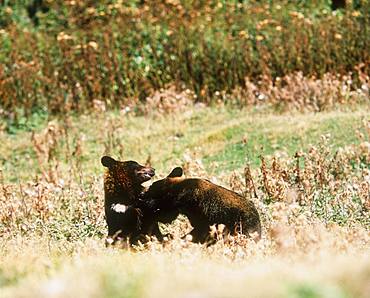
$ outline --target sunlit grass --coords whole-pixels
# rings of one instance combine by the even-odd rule
[[[271,254],[262,246],[253,248],[254,251],[266,251],[261,255],[237,256],[235,261],[227,256],[227,247],[219,247],[213,251],[193,245],[181,246],[177,250],[163,251],[150,250],[136,253],[120,250],[105,249],[99,241],[80,242],[73,245],[66,243],[53,244],[49,247],[42,243],[43,238],[39,238],[39,244],[33,240],[20,246],[7,252],[0,264],[2,270],[1,277],[2,297],[160,297],[188,297],[192,295],[204,297],[366,297],[370,262],[366,252],[361,253],[353,251],[351,255],[341,254],[333,254],[333,249],[322,246],[319,251],[304,257],[292,253],[283,252]]]
[[[65,131],[58,138],[58,143],[54,153],[61,166],[67,169],[70,165],[69,156],[66,155],[67,143],[70,151],[75,150],[76,142],[80,140],[83,152],[80,161],[85,174],[91,175],[101,172],[99,157],[106,153],[122,159],[132,159],[144,163],[148,156],[160,175],[165,175],[174,165],[184,162],[184,153],[194,153],[202,160],[209,171],[226,172],[243,167],[248,161],[254,166],[260,165],[259,155],[270,155],[282,150],[292,156],[296,151],[308,149],[310,145],[318,142],[322,134],[330,134],[332,151],[341,146],[359,142],[357,131],[363,130],[362,121],[370,114],[365,108],[354,111],[338,111],[310,114],[283,114],[279,115],[245,109],[240,110],[225,108],[190,108],[184,113],[175,113],[171,115],[129,116],[111,112],[94,116],[92,121],[90,116],[71,117],[66,120],[52,121],[58,128]],[[0,134],[1,147],[0,153],[3,158],[4,179],[10,179],[14,182],[35,178],[40,172],[31,138],[32,133],[20,130],[14,135]],[[36,132],[40,133],[47,123],[36,126]]]
[[[369,190],[369,110],[361,108],[318,113],[294,113],[276,114],[267,109],[257,110],[218,107],[198,108],[190,107],[179,113],[142,116],[124,115],[120,111],[69,117],[49,122],[42,120],[32,127],[34,134],[26,127],[18,128],[10,134],[4,131],[0,135],[1,174],[0,189],[0,297],[284,297],[367,297],[370,262],[368,255],[370,239],[367,194]],[[173,166],[183,165],[187,175],[206,177],[252,198],[260,213],[263,229],[262,241],[256,243],[241,236],[226,241],[219,235],[219,241],[209,248],[179,239],[190,225],[182,216],[166,229],[176,237],[162,245],[153,240],[146,245],[130,249],[106,248],[103,243],[106,232],[103,205],[102,167],[99,159],[103,153],[123,159],[134,159],[144,164],[150,155],[150,161],[157,170],[157,178],[165,176]],[[248,161],[251,165],[251,175],[258,197],[254,196],[252,187],[243,170]],[[299,174],[298,180],[295,151],[301,151]],[[261,155],[265,157],[265,165],[261,166]]]

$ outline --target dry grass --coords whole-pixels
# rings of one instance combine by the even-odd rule
[[[342,234],[335,233],[330,237],[330,241],[321,240],[319,244],[310,244],[312,250],[309,254],[295,253],[297,251],[278,252],[269,245],[267,239],[257,245],[249,242],[248,249],[242,246],[238,246],[238,252],[231,258],[230,249],[221,244],[209,249],[186,243],[177,243],[165,250],[149,250],[137,253],[105,249],[100,242],[92,241],[76,244],[73,253],[68,254],[65,248],[48,247],[44,244],[32,242],[22,245],[24,252],[14,248],[2,263],[3,268],[22,277],[12,286],[3,288],[3,297],[174,297],[187,297],[191,296],[212,297],[288,297],[365,297],[369,289],[367,284],[370,262],[363,247],[357,248],[358,241],[346,243],[347,247],[351,252],[337,251],[332,240],[334,236],[343,238]],[[63,253],[63,258],[57,255]]]
[[[196,110],[187,107],[182,113],[164,116],[152,115],[147,118],[109,113],[50,122],[33,132],[19,131],[12,137],[3,132],[0,139],[3,145],[0,152],[3,157],[0,184],[0,281],[0,297],[246,297],[365,297],[369,291],[370,265],[369,253],[370,133],[368,110],[340,111],[317,114],[274,115],[268,113],[205,108]],[[103,153],[132,158],[144,163],[150,152],[152,165],[157,168],[159,176],[164,176],[173,166],[183,164],[187,175],[207,177],[248,196],[257,204],[263,223],[263,238],[258,244],[241,236],[225,239],[218,233],[219,240],[214,246],[206,247],[178,239],[190,225],[182,216],[171,225],[163,228],[171,231],[177,237],[162,244],[152,239],[148,244],[127,250],[103,247],[106,230],[103,212],[102,170],[98,159]],[[225,167],[222,153],[228,156],[229,145],[252,142],[252,137],[256,138],[255,163],[248,164],[242,160],[242,166]],[[261,146],[268,146],[265,135],[278,139],[288,140],[291,135],[301,139],[292,152],[274,149],[260,157]],[[203,156],[207,151],[220,159],[209,162]],[[229,151],[234,160],[239,159],[239,151]]]

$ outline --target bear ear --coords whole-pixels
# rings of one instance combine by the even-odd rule
[[[108,156],[103,156],[101,159],[101,161],[102,165],[109,168],[113,166],[116,162],[117,161],[112,158]]]
[[[167,177],[169,178],[180,177],[183,175],[183,169],[180,167],[176,167],[176,169],[175,167]]]

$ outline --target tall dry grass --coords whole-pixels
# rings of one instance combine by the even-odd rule
[[[2,170],[0,181],[0,296],[9,297],[97,297],[101,296],[112,297],[165,297],[169,295],[213,297],[308,297],[366,297],[368,290],[369,251],[370,132],[366,116],[357,134],[358,141],[351,144],[337,146],[329,135],[324,135],[310,146],[291,155],[282,152],[261,156],[259,168],[247,163],[234,171],[210,175],[195,147],[179,161],[188,176],[201,176],[232,189],[253,200],[262,216],[263,238],[257,243],[243,236],[226,237],[215,227],[211,230],[218,240],[214,246],[206,247],[180,238],[191,228],[188,220],[181,216],[171,225],[161,225],[162,232],[171,232],[175,237],[160,243],[154,239],[132,248],[105,248],[106,224],[104,218],[102,172],[87,156],[100,156],[100,151],[128,152],[122,136],[137,132],[128,125],[143,119],[126,115],[125,126],[119,120],[123,114],[113,116],[99,114],[92,123],[91,116],[78,118],[82,126],[91,125],[90,135],[83,136],[73,118],[51,122],[43,128],[30,133],[21,133],[12,140],[25,151],[15,162],[18,180]],[[144,143],[162,139],[168,143],[175,135],[168,116],[149,117],[151,133],[139,125],[144,138],[137,137],[136,151]],[[186,108],[180,115],[192,124],[205,111],[192,114]],[[219,115],[211,114],[219,126]],[[163,176],[168,173],[161,169],[158,175]],[[95,146],[90,148],[86,138]],[[33,160],[28,164],[21,158]],[[169,163],[178,165],[174,159]],[[154,152],[163,152],[163,147]]]
[[[330,135],[322,136],[321,140],[304,152],[298,151],[293,157],[282,153],[272,156],[261,156],[261,168],[252,170],[247,164],[243,175],[236,173],[228,177],[223,183],[251,198],[257,204],[266,223],[270,222],[273,212],[269,211],[270,206],[282,206],[296,210],[296,215],[304,214],[311,220],[329,224],[333,223],[347,226],[358,225],[369,226],[369,166],[370,162],[369,123],[364,120],[364,129],[358,133],[359,144],[331,150]],[[101,177],[84,173],[81,164],[84,154],[83,135],[79,138],[68,136],[68,124],[61,125],[52,121],[44,130],[31,135],[31,143],[35,154],[37,167],[40,174],[33,173],[26,182],[10,183],[2,178],[1,183],[0,209],[1,229],[0,233],[4,238],[11,237],[19,233],[23,235],[46,234],[56,238],[77,239],[84,235],[84,237],[104,234],[105,225],[103,217],[103,207]],[[185,173],[207,177],[207,172],[199,162],[190,155],[184,161]],[[113,137],[106,150],[116,145],[118,138],[114,135],[115,127],[110,127]]]

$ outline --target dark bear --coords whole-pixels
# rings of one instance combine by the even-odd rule
[[[261,236],[261,226],[258,212],[252,201],[232,191],[220,186],[214,184],[208,180],[196,178],[181,178],[183,173],[182,168],[177,167],[164,179],[154,182],[149,188],[144,197],[154,209],[159,209],[158,218],[167,215],[171,218],[181,213],[187,216],[193,228],[191,233],[193,241],[203,243],[207,241],[209,234],[210,226],[214,224],[224,224],[227,231],[232,234],[239,233],[249,235],[256,232],[255,240],[259,240]]]
[[[132,244],[143,234],[154,235],[161,240],[162,235],[159,230],[157,222],[154,219],[154,212],[141,198],[145,189],[142,185],[142,183],[149,180],[154,176],[155,172],[153,168],[143,166],[134,161],[118,161],[108,156],[103,156],[101,159],[102,166],[108,167],[104,177],[105,209],[105,214],[108,227],[108,242],[114,242],[115,239],[129,239]]]

